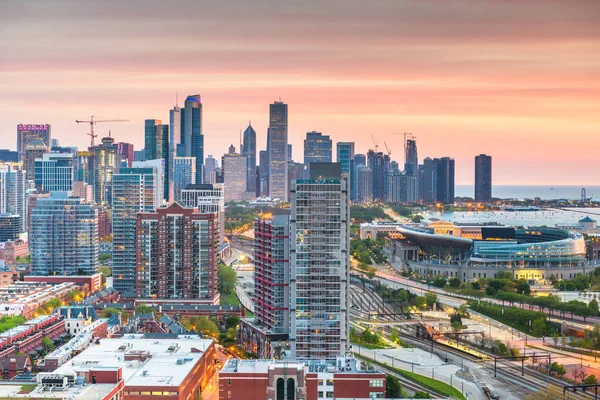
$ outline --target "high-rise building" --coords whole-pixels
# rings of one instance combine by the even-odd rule
[[[169,161],[172,161],[170,156],[169,135],[169,125],[163,124],[161,120],[147,119],[145,122],[145,142],[146,160],[151,160],[164,159],[165,173],[162,179],[164,187],[163,189],[163,193],[165,201],[170,201],[170,187],[169,174],[170,166]]]
[[[19,154],[19,159],[23,159],[25,150],[26,148],[32,141],[37,140],[41,141],[48,149],[51,145],[51,126],[48,124],[19,124],[17,127],[17,151]]]
[[[310,164],[316,162],[320,163],[327,162],[332,162],[332,142],[328,136],[316,131],[307,132],[304,142],[304,163],[308,174],[310,170]]]
[[[288,105],[280,101],[277,101],[270,105],[270,113],[268,133],[268,143],[267,147],[269,154],[269,164],[268,178],[269,196],[273,198],[277,198],[283,201],[287,201],[288,188],[287,187],[288,181],[287,174],[288,170],[287,166],[288,160]]]
[[[351,161],[350,178],[350,197],[351,201],[357,201],[357,184],[355,175],[357,170],[356,171],[356,166],[360,165],[364,165],[366,167],[367,163],[366,159],[366,155],[362,154],[356,154]],[[372,181],[369,187],[372,188]]]
[[[14,241],[19,239],[20,233],[23,231],[21,223],[21,218],[19,215],[11,214],[0,214],[0,244],[9,241]]]
[[[336,145],[336,161],[341,164],[343,173],[350,173],[351,163],[355,156],[355,142],[338,142]]]
[[[195,184],[196,172],[195,174],[196,162],[195,157],[174,157],[173,162],[173,190],[174,194],[173,198],[175,202],[181,200],[181,193],[189,184]]]
[[[43,141],[35,139],[28,143],[24,150],[23,157],[23,168],[26,172],[27,181],[28,180],[34,181],[35,177],[35,159],[41,159],[43,155],[49,151],[49,148],[45,145]]]
[[[204,182],[195,182],[199,184],[204,183],[211,184],[216,183],[216,172],[218,168],[218,164],[217,160],[212,155],[208,155],[207,159],[206,157],[204,168],[205,168],[204,175]]]
[[[361,163],[354,166],[354,183],[355,197],[353,201],[358,203],[369,202],[373,201],[373,189],[372,191],[373,177],[372,170],[365,165]]]
[[[447,157],[442,157],[444,158],[435,159],[437,176],[437,201],[443,204],[454,204],[455,179],[455,164],[454,159]]]
[[[418,156],[416,140],[412,139],[407,139],[406,143],[405,154],[405,161],[404,170],[407,175],[418,175]]]
[[[84,203],[89,204],[93,204],[94,200],[93,195],[93,187],[87,183],[81,182],[74,182],[72,186],[73,197],[78,197],[83,199]]]
[[[6,149],[0,149],[0,162],[18,162],[19,158],[18,153],[17,151],[13,151]]]
[[[348,343],[348,319],[347,310],[349,277],[349,205],[347,179],[342,175],[340,163],[312,163],[309,180],[296,181],[292,190],[292,209],[290,233],[293,239],[290,255],[290,346],[293,357],[300,359],[333,359],[346,352]]]
[[[429,203],[436,202],[438,197],[437,194],[437,165],[435,161],[428,157],[423,160],[423,191],[422,198],[424,202]]]
[[[372,186],[373,196],[372,194],[373,200],[382,201],[387,201],[388,197],[388,186],[390,167],[390,160],[389,155],[369,150],[367,155],[368,167],[372,171],[373,181]]]
[[[52,192],[49,197],[38,199],[37,204],[31,215],[31,223],[29,235],[29,246],[31,254],[31,271],[33,275],[90,275],[98,272],[98,220],[97,211],[92,205],[83,203],[82,199],[71,196],[71,192]]]
[[[153,212],[142,212],[138,214],[135,233],[136,249],[136,297],[141,298],[171,300],[182,302],[189,301],[218,305],[220,297],[217,288],[218,223],[216,214],[201,214],[194,208],[185,208],[176,202],[165,208],[160,208]]]
[[[134,161],[146,161],[146,153],[145,149],[141,149],[143,150],[135,150],[134,153]]]
[[[293,145],[290,143],[288,143],[287,148],[287,152],[288,162],[291,161],[293,161]]]
[[[112,190],[111,188],[113,175],[119,173],[121,162],[121,158],[117,146],[114,142],[114,138],[110,137],[103,137],[101,143],[89,149],[93,154],[92,183],[94,186],[94,192],[95,202],[102,205],[111,203],[112,195]]]
[[[305,169],[305,165],[302,163],[296,163],[291,160],[288,164],[288,187],[291,191],[293,181],[304,179],[306,174]],[[288,197],[291,198],[291,193],[288,193]]]
[[[256,172],[256,133],[250,124],[243,133],[243,143],[241,155],[247,158],[247,192],[256,192],[256,180],[255,176]]]
[[[132,168],[122,168],[118,174],[114,175],[112,188],[113,192],[112,216],[113,244],[112,266],[113,270],[113,287],[124,294],[132,295],[135,291],[135,279],[136,257],[135,252],[136,214],[142,212],[152,212],[162,204],[162,184],[161,180],[162,168],[158,160],[141,162],[134,162]]]
[[[260,161],[259,170],[260,188],[257,188],[257,197],[263,196],[267,196],[269,194],[268,185],[269,181],[268,177],[269,169],[269,154],[267,150],[263,150],[259,152],[259,157]]]
[[[389,201],[395,203],[417,203],[419,200],[419,179],[418,175],[413,175],[404,173],[394,172],[390,177],[389,186],[390,184],[389,193]]]
[[[172,119],[171,123],[174,129],[177,129],[177,116],[180,115],[181,141],[178,147],[177,155],[181,157],[196,157],[196,182],[203,182],[204,166],[204,137],[202,127],[202,105],[200,95],[196,94],[187,97],[184,104],[184,108],[172,113]]]
[[[170,122],[169,127],[170,135],[169,142],[171,154],[171,158],[178,157],[184,157],[185,153],[185,149],[182,145],[182,129],[181,108],[176,104],[173,109],[169,110]]]
[[[31,212],[36,208],[38,199],[42,198],[46,198],[50,196],[50,193],[41,193],[33,191],[28,191],[26,198],[26,202],[27,216],[26,223],[27,231],[30,232]]]
[[[129,143],[122,142],[118,142],[120,143],[117,143],[117,151],[119,155],[120,155],[122,159],[127,160],[127,167],[131,167],[134,160],[134,145]]]
[[[222,161],[224,188],[224,192],[225,202],[248,200],[250,195],[246,190],[247,186],[247,179],[248,175],[247,170],[247,164],[246,157],[240,155],[236,153],[223,155]]]
[[[75,178],[74,169],[76,162],[74,153],[69,153],[52,152],[48,153],[44,153],[41,158],[35,159],[35,176],[34,174],[36,188],[40,191],[72,191]]]
[[[28,191],[29,187],[25,172],[19,163],[7,163],[5,164],[0,164],[0,214],[18,215],[21,219],[20,226],[23,233],[28,225]]]
[[[492,157],[484,154],[481,154],[475,157],[475,201],[489,203],[492,199]]]
[[[94,159],[92,151],[78,151],[76,156],[75,179],[77,181],[86,183],[94,186],[93,177]]]
[[[195,184],[189,185],[182,191],[180,203],[189,208],[197,208],[199,213],[208,214],[217,213],[218,229],[219,243],[221,247],[224,245],[225,235],[225,211],[224,186],[221,182],[214,184]]]

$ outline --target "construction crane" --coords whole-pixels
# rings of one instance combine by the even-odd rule
[[[94,120],[94,115],[93,117],[92,115],[90,120],[75,120],[77,124],[78,123],[89,123],[90,125],[90,131],[87,135],[91,137],[91,146],[89,147],[94,147],[94,140],[97,136],[99,136],[94,133],[94,125],[98,123],[113,122],[126,122],[130,120],[123,119],[101,120]]]
[[[373,134],[371,132],[370,134],[372,139],[375,146],[375,152],[377,152],[379,144],[378,146],[378,144],[375,139]]]
[[[388,147],[385,141],[384,140],[384,143],[388,156],[392,157],[391,156],[391,151]]]
[[[417,138],[416,136],[411,133],[404,132],[402,133],[391,133],[389,134],[396,135],[403,135],[404,137],[404,148],[406,151],[406,146],[407,138],[413,140]]]

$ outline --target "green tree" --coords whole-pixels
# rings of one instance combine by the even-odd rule
[[[453,277],[455,278],[451,278],[448,282],[450,286],[450,287],[455,288],[459,288],[461,284],[461,282],[459,278]]]
[[[426,307],[427,303],[427,301],[425,297],[423,296],[416,296],[414,299],[414,303],[416,307],[421,308],[421,309]]]
[[[401,387],[399,379],[396,376],[388,374],[386,377],[386,397],[389,398],[397,398],[401,397],[402,388]]]
[[[509,351],[510,356],[513,357],[518,357],[520,356],[520,352],[518,348],[510,348]]]
[[[585,384],[590,385],[596,384],[598,383],[598,379],[593,374],[588,376],[583,380],[584,385]]]
[[[598,302],[594,297],[588,304],[588,308],[592,316],[598,316],[600,309],[599,311],[599,306]]]
[[[431,399],[431,397],[428,393],[420,391],[416,391],[413,397],[415,399]]]
[[[516,290],[517,288],[517,293],[521,294],[528,295],[531,293],[531,289],[529,284],[525,280],[521,280],[517,283]]]
[[[534,336],[542,336],[546,333],[547,329],[547,325],[543,319],[537,319],[533,322],[532,327],[532,332]]]
[[[427,292],[425,295],[426,303],[428,307],[432,307],[437,301],[437,296],[436,294],[431,292]]]
[[[550,367],[550,372],[555,375],[562,377],[562,376],[566,375],[566,370],[563,364],[558,364],[557,362],[553,362]]]
[[[462,328],[462,323],[458,321],[455,321],[451,323],[451,327],[453,331],[453,332],[457,332],[461,330]]]
[[[46,336],[42,338],[41,343],[44,348],[47,351],[45,352],[50,352],[54,351],[55,347],[53,342],[52,339]]]
[[[149,306],[145,304],[140,304],[135,307],[135,312],[139,314],[150,314],[154,312],[154,308]]]
[[[218,269],[219,291],[222,294],[228,295],[232,293],[234,289],[237,284],[237,275],[235,271],[230,267],[224,264],[219,264]]]
[[[103,318],[110,318],[112,315],[120,313],[119,312],[119,310],[114,308],[103,308],[101,314]]]
[[[390,340],[391,341],[395,343],[398,341],[399,337],[398,333],[399,333],[397,326],[392,328],[392,333],[391,333],[389,338]]]
[[[226,329],[232,328],[236,328],[239,324],[240,318],[237,316],[228,316],[225,320],[225,325]]]
[[[98,256],[98,261],[103,264],[107,261],[107,260],[112,259],[112,255],[108,253],[103,253]]]

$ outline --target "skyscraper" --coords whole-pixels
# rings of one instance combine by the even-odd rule
[[[423,191],[422,198],[425,203],[437,202],[437,165],[435,161],[428,157],[423,160]]]
[[[491,202],[492,196],[492,157],[484,154],[481,154],[475,157],[475,201],[488,203]]]
[[[160,179],[162,172],[162,165],[159,165],[159,160],[134,162],[132,168],[124,168],[114,175],[112,189],[113,193],[112,216],[113,238],[113,252],[112,256],[113,272],[113,287],[120,292],[132,295],[135,291],[135,278],[136,258],[135,251],[136,217],[136,213],[154,211],[162,203],[162,183]]]
[[[195,181],[196,176],[195,171],[196,163],[194,157],[175,157],[173,165],[174,172],[173,179],[173,187],[174,195],[173,200],[178,202],[181,198],[181,193],[188,185],[197,183]]]
[[[23,233],[28,225],[28,196],[27,192],[29,187],[25,172],[19,163],[7,163],[5,164],[0,164],[0,214],[4,214],[19,215],[21,221],[20,225]]]
[[[47,153],[49,149],[44,143],[43,141],[36,139],[30,141],[27,145],[24,150],[23,157],[23,168],[26,172],[27,181],[28,180],[34,181],[35,177],[35,160],[42,158],[43,154]]]
[[[288,142],[287,149],[287,153],[288,161],[293,161],[293,145],[289,143]]]
[[[243,143],[241,155],[247,158],[247,191],[252,192],[256,192],[256,181],[255,177],[256,171],[256,133],[250,124],[249,125],[244,132],[243,137]]]
[[[102,143],[89,149],[93,154],[92,183],[94,186],[94,196],[96,204],[110,204],[112,197],[112,190],[111,188],[113,175],[119,172],[121,163],[121,158],[113,138],[109,136],[102,139]]]
[[[288,161],[288,105],[280,101],[277,101],[270,105],[270,116],[269,121],[268,136],[269,168],[268,176],[269,182],[269,197],[278,198],[283,201],[287,201],[288,187],[287,189],[288,179],[287,175],[288,171],[287,165]]]
[[[179,114],[181,118],[181,148],[183,152],[178,151],[178,156],[191,157],[196,157],[196,182],[203,182],[204,164],[204,138],[202,126],[202,104],[200,94],[187,96],[184,104],[184,108],[180,109]],[[178,112],[174,112],[172,124],[176,125]]]
[[[404,170],[407,175],[418,175],[418,160],[417,145],[415,139],[407,139],[406,143],[405,154],[405,161]]]
[[[25,149],[33,140],[40,140],[48,149],[51,145],[51,126],[48,124],[19,124],[17,127],[17,150],[19,154],[19,159],[23,159]]]
[[[454,204],[455,178],[455,166],[454,159],[448,157],[438,158],[432,160],[436,163],[437,181],[437,201],[443,204]]]
[[[19,239],[19,234],[23,231],[21,223],[21,219],[19,215],[11,214],[0,214],[0,244],[9,241],[13,241]]]
[[[332,142],[328,136],[316,131],[307,132],[304,142],[304,163],[308,174],[310,170],[310,164],[316,162],[320,163],[327,162],[332,162]]]
[[[117,151],[121,157],[123,159],[127,160],[127,167],[131,167],[132,163],[134,160],[134,145],[130,143],[120,142],[118,143],[117,144]]]
[[[359,203],[365,202],[369,202],[373,200],[373,192],[372,187],[373,181],[372,170],[362,163],[354,166],[354,185],[355,197],[353,201]]]
[[[32,211],[29,238],[29,245],[31,253],[31,271],[33,275],[89,275],[98,272],[98,216],[97,211],[92,205],[83,203],[83,199],[72,197],[70,192],[52,192],[49,197],[38,199],[36,208]]]
[[[336,161],[341,164],[343,174],[344,173],[350,173],[351,162],[355,156],[355,142],[338,142],[336,145]]]
[[[219,304],[219,296],[217,285],[217,266],[218,236],[217,215],[213,213],[206,214],[198,213],[196,208],[185,208],[176,202],[167,207],[158,209],[153,212],[138,212],[135,232],[136,252],[136,296],[141,298],[184,301],[189,300],[210,304]]]
[[[197,208],[199,213],[217,213],[218,227],[218,231],[220,247],[224,245],[225,237],[224,233],[225,215],[224,185],[220,183],[213,184],[197,184],[189,185],[182,191],[180,203],[186,207]]]
[[[148,119],[145,122],[145,143],[146,159],[149,160],[163,159],[165,167],[165,175],[163,178],[163,194],[166,201],[172,200],[170,197],[170,185],[169,176],[170,166],[169,162],[173,162],[170,156],[169,135],[169,126],[162,124],[162,120]]]
[[[41,191],[72,191],[75,178],[74,169],[75,162],[74,153],[66,153],[50,152],[42,155],[42,158],[35,159],[35,184],[37,189]]]
[[[324,163],[313,163],[309,180],[296,181],[292,190],[292,209],[290,235],[293,239],[290,255],[290,344],[292,356],[299,359],[333,359],[347,350],[348,336],[347,294],[349,281],[349,206],[347,180],[342,176],[340,164]]]
[[[223,155],[222,163],[224,186],[224,192],[225,202],[248,200],[250,194],[246,191],[248,174],[246,157],[241,156],[236,153]],[[255,193],[251,193],[252,197]]]
[[[373,195],[373,200],[384,201],[388,201],[388,188],[390,159],[388,155],[381,152],[376,152],[370,149],[367,154],[368,167],[372,172],[373,181],[372,186]]]
[[[205,168],[204,175],[204,182],[195,182],[199,184],[204,183],[211,184],[216,183],[216,172],[218,168],[218,164],[217,160],[212,155],[208,155],[207,159],[206,157],[204,168]]]
[[[261,183],[259,188],[257,188],[258,198],[262,195],[266,196],[269,195],[268,185],[269,181],[268,177],[269,169],[269,154],[267,150],[261,150],[259,153],[260,164],[259,168],[259,172],[260,177],[259,178]]]

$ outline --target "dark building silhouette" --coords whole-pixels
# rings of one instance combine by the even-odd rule
[[[474,198],[476,202],[491,202],[492,196],[492,157],[484,154],[481,154],[475,157],[475,194]]]
[[[436,166],[437,182],[437,190],[436,201],[445,204],[450,204],[454,203],[455,181],[455,164],[454,159],[447,157],[436,159],[433,160]]]

